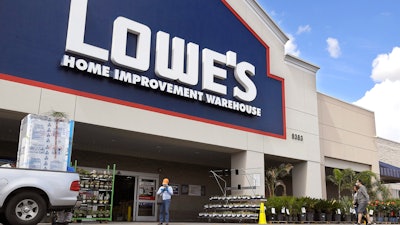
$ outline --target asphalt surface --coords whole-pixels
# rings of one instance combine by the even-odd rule
[[[75,225],[73,224],[80,225],[78,224],[93,225],[105,225],[103,224],[112,225],[156,225],[159,223],[157,222],[105,222],[101,223],[97,222],[88,222],[84,221],[86,222],[74,223],[69,223],[69,225]],[[169,225],[235,225],[240,224],[244,225],[251,224],[259,224],[257,223],[219,223],[205,222],[201,223],[193,222],[170,222]],[[326,225],[331,224],[329,225],[338,224],[340,223],[321,223],[322,224],[316,223],[300,223],[303,224],[322,225]],[[272,223],[272,224],[277,224],[277,225],[281,224],[288,225],[299,225],[299,223]],[[341,223],[339,224],[342,225],[354,225],[354,223]],[[51,223],[41,223],[38,225],[51,225]],[[266,224],[271,224],[270,222]]]

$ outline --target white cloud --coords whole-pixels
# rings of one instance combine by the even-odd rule
[[[375,112],[375,119],[377,136],[394,141],[400,142],[400,64],[400,47],[394,47],[391,53],[387,54],[380,54],[373,60],[372,67],[371,78],[376,82],[378,82],[372,89],[365,94],[365,96],[353,104],[357,105]]]
[[[285,47],[285,54],[288,54],[293,55],[297,57],[301,56],[300,55],[300,50],[297,49],[297,44],[295,43],[295,39],[292,34],[287,34],[289,38],[289,40],[290,41],[286,42]]]
[[[388,139],[393,141],[400,142],[400,78],[396,81],[386,80],[380,83],[375,85],[372,89],[367,92],[364,97],[354,103],[354,104],[370,110],[375,112],[375,116],[376,132],[378,137]]]
[[[328,46],[327,49],[331,57],[336,58],[338,58],[341,54],[341,50],[339,45],[339,41],[337,39],[329,37],[326,41]]]
[[[296,34],[299,35],[305,32],[309,32],[311,31],[311,27],[308,25],[304,25],[306,26],[299,26],[297,31]]]
[[[376,57],[373,61],[372,66],[373,67],[371,77],[374,81],[379,82],[383,81],[387,79],[393,81],[400,80],[400,47],[394,47],[391,53],[387,54],[381,54]]]

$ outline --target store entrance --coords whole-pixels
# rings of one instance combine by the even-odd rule
[[[156,194],[159,174],[140,173],[129,171],[119,171],[115,176],[114,187],[113,210],[113,221],[129,222],[132,221],[156,221],[157,204],[156,203]]]
[[[136,182],[134,176],[117,175],[115,176],[114,189],[113,214],[113,221],[133,221],[134,210],[133,208],[135,196],[135,186]]]
[[[158,178],[153,177],[149,177],[139,176],[138,181],[138,200],[136,205],[137,211],[137,213],[135,214],[137,221],[156,221],[157,204],[156,203],[156,194],[157,190]]]

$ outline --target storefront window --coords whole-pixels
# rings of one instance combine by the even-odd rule
[[[139,183],[139,200],[155,200],[155,195],[156,181],[153,179],[142,179]]]

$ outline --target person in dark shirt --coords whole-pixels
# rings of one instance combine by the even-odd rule
[[[367,212],[367,208],[366,208],[369,203],[369,195],[366,188],[363,184],[361,180],[357,180],[356,184],[358,187],[359,188],[357,192],[357,199],[358,207],[357,211],[358,217],[357,224],[361,224],[361,222],[363,215],[365,215],[367,220],[367,224],[369,225],[371,224],[370,221],[369,213]]]

